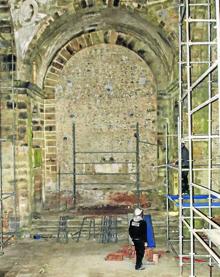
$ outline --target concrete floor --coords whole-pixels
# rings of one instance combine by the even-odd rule
[[[70,240],[68,244],[63,244],[57,243],[55,239],[46,240],[44,239],[37,240],[29,239],[24,239],[13,243],[5,249],[4,256],[0,257],[0,276],[11,277],[33,277],[37,276],[60,277],[124,277],[143,276],[160,277],[174,277],[179,276],[179,270],[177,262],[172,253],[168,253],[161,257],[158,265],[146,265],[146,269],[142,271],[134,271],[134,260],[127,259],[123,261],[104,261],[105,256],[111,252],[119,250],[121,246],[127,243],[107,244],[101,244],[94,241],[90,241],[84,240],[78,243],[72,240]],[[195,266],[199,269],[196,276],[203,277],[210,276],[207,264],[199,264]],[[183,276],[189,276],[189,271],[185,265],[184,273]],[[215,271],[213,276],[220,276],[220,271]]]

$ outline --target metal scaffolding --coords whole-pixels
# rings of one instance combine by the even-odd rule
[[[16,147],[16,117],[15,104],[16,100],[14,88],[14,79],[16,68],[16,57],[14,53],[14,41],[13,39],[14,35],[11,27],[10,8],[7,2],[0,5],[1,17],[2,15],[0,33],[1,43],[0,66],[0,107],[1,105],[0,114],[0,255],[4,255],[4,247],[10,239],[16,235],[17,231],[16,195],[16,167],[15,163]],[[8,107],[12,112],[12,122],[6,121],[3,110],[6,105],[7,99],[10,99],[10,107]],[[10,207],[13,211],[10,218],[5,218],[5,212],[6,202],[11,200],[12,200],[12,204],[10,201]],[[12,180],[6,180],[8,169],[5,163],[10,163],[10,165]],[[11,160],[6,160],[6,156],[8,155],[9,149],[11,149]],[[7,209],[9,205],[7,202]]]
[[[167,237],[170,242],[169,218],[169,201],[175,202],[179,212],[179,248],[178,252],[180,271],[181,276],[183,273],[183,266],[190,265],[190,277],[196,276],[196,257],[200,256],[205,257],[210,269],[210,277],[212,273],[213,266],[220,267],[220,249],[215,237],[219,238],[220,227],[213,217],[220,214],[220,194],[219,190],[220,156],[220,105],[219,101],[220,91],[220,29],[219,0],[180,0],[179,11],[179,109],[178,132],[178,174],[179,192],[177,196],[170,195],[169,188],[167,190],[167,212],[168,216],[167,221],[168,226],[167,231]],[[189,151],[189,189],[189,195],[182,195],[182,183],[181,170],[182,166],[181,147],[181,140],[183,139],[187,142]],[[169,163],[167,155],[166,160],[168,170]],[[167,174],[167,187],[169,182]],[[198,148],[203,153],[198,153]],[[186,257],[189,262],[184,262]]]
[[[75,125],[73,122],[72,129],[72,172],[64,172],[59,168],[57,175],[58,175],[58,194],[60,195],[62,188],[62,176],[72,176],[72,188],[73,208],[76,208],[77,204],[76,194],[79,189],[81,185],[86,186],[94,186],[105,187],[126,186],[125,188],[127,191],[127,185],[131,186],[132,191],[136,193],[136,205],[140,206],[141,189],[140,186],[141,185],[140,178],[140,143],[149,143],[140,140],[139,127],[138,122],[136,125],[136,131],[134,135],[136,142],[136,148],[132,151],[77,151],[76,144],[76,138]],[[91,166],[96,165],[127,165],[128,168],[132,167],[131,171],[125,172],[84,172],[78,170],[78,165],[87,165]],[[106,176],[107,180],[111,176],[112,181],[94,181],[98,177],[102,176]],[[113,157],[118,155],[129,155],[129,158],[124,159],[119,161]],[[110,156],[110,160],[97,160],[97,154],[99,159],[105,155]],[[78,179],[81,177],[87,177],[91,175],[91,180],[86,180],[84,181]],[[60,198],[59,200],[58,207],[60,210]],[[88,154],[92,158],[88,159]],[[127,176],[128,181],[124,180]]]

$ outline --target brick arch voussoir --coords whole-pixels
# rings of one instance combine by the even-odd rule
[[[103,43],[108,44],[117,45],[125,47],[134,52],[139,56],[148,64],[152,63],[151,62],[148,55],[146,55],[147,51],[147,46],[140,40],[130,35],[112,30],[106,31],[96,31],[89,33],[84,34],[78,37],[74,38],[67,43],[57,52],[49,66],[45,75],[44,82],[44,87],[45,95],[47,99],[55,99],[55,88],[58,82],[59,77],[62,71],[66,64],[71,58],[74,55],[83,49]]]

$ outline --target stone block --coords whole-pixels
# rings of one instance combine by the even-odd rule
[[[50,126],[45,126],[45,131],[56,131],[56,126],[54,125],[48,125]]]
[[[55,107],[51,107],[50,105],[50,107],[46,106],[45,109],[45,114],[49,113],[53,113],[54,114],[56,110],[55,111]]]
[[[68,61],[72,56],[72,54],[70,54],[69,50],[68,52],[66,48],[62,49],[63,50],[59,53]]]
[[[73,54],[79,51],[80,49],[79,43],[78,43],[77,39],[73,39],[69,44],[67,48],[68,51],[70,51],[70,48],[72,53]]]
[[[27,104],[24,102],[18,102],[17,104],[17,108],[20,109],[27,109]]]

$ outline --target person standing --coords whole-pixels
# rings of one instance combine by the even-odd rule
[[[185,147],[185,142],[183,139],[181,142],[181,150],[182,168],[181,174],[182,178],[182,193],[184,194],[188,194],[189,192],[188,176],[189,162],[189,152],[186,146]],[[178,159],[175,164],[178,165]],[[188,170],[183,170],[186,169]]]
[[[182,141],[181,146],[182,165],[182,169],[189,169],[189,152],[185,145],[185,143],[186,142]],[[182,193],[189,193],[188,174],[188,170],[186,171],[182,170]]]
[[[146,223],[143,218],[143,210],[139,208],[136,208],[134,211],[134,215],[133,219],[131,219],[129,227],[129,234],[133,242],[135,247],[136,257],[136,262],[135,269],[138,270],[143,270],[144,268],[142,264],[142,262],[145,252],[145,243],[147,240],[147,228]]]

